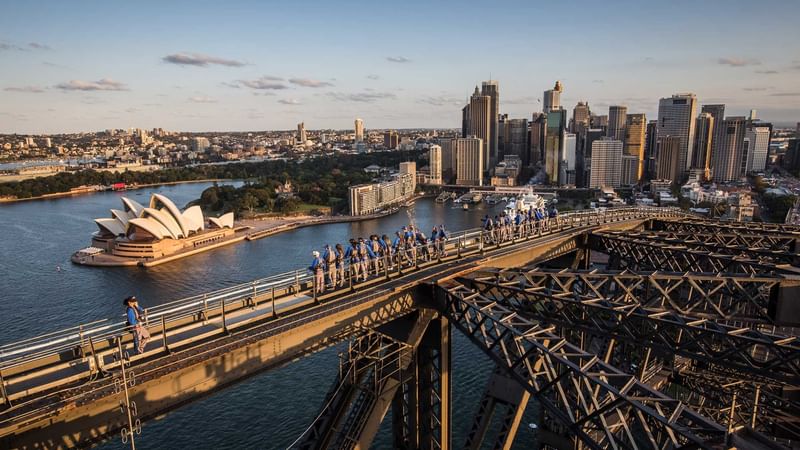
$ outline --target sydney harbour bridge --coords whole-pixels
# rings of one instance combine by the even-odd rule
[[[446,253],[400,261],[384,261],[366,282],[349,277],[344,287],[317,295],[312,277],[298,270],[148,308],[145,317],[153,342],[143,355],[130,355],[131,333],[118,319],[98,321],[0,347],[0,448],[81,448],[117,434],[133,446],[144,422],[254,374],[286,364],[312,352],[347,341],[337,372],[331,373],[328,394],[291,448],[369,448],[385,419],[390,420],[393,449],[512,448],[527,409],[537,410],[536,445],[542,448],[569,449],[584,448],[796,448],[800,443],[800,343],[797,326],[800,322],[800,226],[712,221],[669,209],[622,208],[599,212],[577,212],[518,230],[501,243],[478,229],[451,234]],[[452,436],[452,334],[461,332],[495,364],[472,410],[468,435]]]

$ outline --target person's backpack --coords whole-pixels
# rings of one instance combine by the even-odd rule
[[[363,257],[365,257],[367,254],[367,249],[365,244],[364,243],[360,243],[359,246],[359,255]]]
[[[380,250],[380,245],[378,241],[377,240],[373,240],[371,241],[372,245],[372,249],[375,254],[377,254]]]
[[[332,249],[329,249],[327,253],[327,260],[328,264],[333,263],[337,258]]]

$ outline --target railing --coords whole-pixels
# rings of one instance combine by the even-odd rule
[[[557,217],[492,231],[475,228],[451,233],[443,247],[436,248],[432,243],[381,257],[376,265],[375,261],[366,262],[368,277],[372,283],[377,278],[390,279],[392,275],[402,275],[423,265],[427,267],[471,253],[483,252],[487,249],[518,243],[566,230],[628,220],[655,217],[685,217],[685,213],[675,208],[626,207],[599,211],[582,211],[565,213]],[[253,307],[271,301],[273,315],[276,311],[275,303],[276,295],[282,296],[303,294],[317,301],[318,292],[314,276],[305,270],[295,270],[230,287],[173,301],[145,309],[144,322],[149,329],[166,333],[170,325],[189,322],[210,321],[213,315],[222,322],[225,329],[226,309],[245,306]],[[62,356],[70,351],[76,359],[86,357],[84,350],[87,346],[101,342],[113,343],[116,338],[130,336],[130,327],[123,321],[104,319],[0,346],[0,380],[9,370],[33,360]],[[334,288],[343,291],[353,290],[364,282],[355,277],[358,271],[345,261],[343,286]]]

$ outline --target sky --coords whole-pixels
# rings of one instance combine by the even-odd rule
[[[251,131],[292,129],[302,120],[308,129],[351,129],[355,117],[363,118],[366,128],[417,128],[460,127],[462,106],[477,84],[490,78],[500,81],[500,110],[513,118],[526,117],[541,109],[542,92],[562,80],[562,105],[570,111],[578,100],[588,101],[593,113],[606,114],[610,104],[626,104],[630,113],[643,113],[655,120],[659,98],[682,92],[695,92],[700,103],[725,103],[729,115],[742,115],[757,108],[759,117],[782,125],[800,121],[800,4],[796,1],[569,1],[507,0],[503,2],[443,1],[202,1],[137,2],[25,0],[0,5],[0,133],[53,133],[91,131],[113,128],[161,128],[178,131]]]

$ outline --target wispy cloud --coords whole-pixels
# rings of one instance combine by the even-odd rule
[[[800,92],[782,92],[780,93],[776,93],[770,94],[770,96],[777,97],[800,97]]]
[[[421,98],[417,100],[417,102],[434,106],[451,106],[460,105],[463,101],[463,100],[453,96],[445,95],[440,95],[436,96],[430,96]]]
[[[300,105],[302,104],[299,100],[295,99],[279,99],[277,102],[281,104],[288,105]]]
[[[379,80],[380,78],[380,76],[376,74],[369,74],[371,75],[367,75],[366,78],[372,80]]]
[[[527,96],[526,97],[522,97],[507,99],[503,102],[509,104],[514,104],[527,105],[536,103],[540,100],[534,96]]]
[[[333,84],[328,82],[311,79],[303,78],[292,78],[288,80],[290,84],[291,83],[299,86],[317,88],[322,87],[333,86]]]
[[[389,92],[373,92],[353,93],[349,94],[332,92],[327,94],[327,96],[337,101],[354,102],[370,103],[385,99],[392,99],[396,98],[396,94]]]
[[[55,88],[67,91],[125,91],[129,90],[125,84],[108,78],[106,78],[95,81],[71,80],[67,82],[56,85]]]
[[[9,42],[0,42],[0,51],[6,51],[10,50],[21,51],[52,50],[50,49],[52,48],[45,44],[37,42],[30,42],[24,45],[8,43]]]
[[[771,89],[770,87],[744,87],[746,88],[742,88],[742,90],[750,92],[758,92],[765,91]]]
[[[755,73],[762,74],[777,74],[780,72],[776,70],[756,70]]]
[[[245,65],[245,63],[240,61],[196,53],[178,53],[165,56],[161,59],[165,62],[178,65],[183,65],[205,67],[211,65],[218,65],[232,67],[240,67]]]
[[[237,80],[226,85],[231,86],[242,86],[259,90],[280,90],[289,88],[286,84],[280,82],[282,78],[270,76],[264,76],[253,80]]]
[[[46,92],[44,88],[36,86],[22,86],[18,87],[8,87],[4,88],[4,91],[13,92],[36,93],[41,93]]]
[[[390,56],[386,58],[387,61],[397,63],[408,63],[412,61],[408,58],[401,56]]]
[[[727,65],[733,67],[743,67],[747,66],[760,65],[761,63],[759,60],[750,58],[726,57],[722,57],[717,60],[717,63],[721,65]]]
[[[188,99],[189,102],[194,103],[215,103],[219,102],[216,99],[205,96],[193,96]]]

